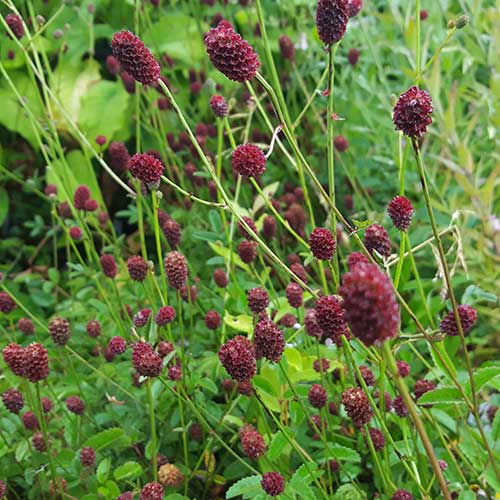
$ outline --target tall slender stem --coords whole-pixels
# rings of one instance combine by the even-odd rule
[[[151,435],[152,453],[153,475],[155,481],[159,480],[158,479],[158,471],[157,456],[158,452],[157,443],[156,427],[154,401],[153,397],[152,384],[153,382],[151,378],[148,378],[147,382],[148,404],[149,408],[150,430]]]

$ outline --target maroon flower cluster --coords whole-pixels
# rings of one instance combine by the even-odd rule
[[[140,39],[132,33],[128,31],[122,31],[114,34],[111,44],[114,57],[119,61],[121,68],[142,84],[152,86],[156,84],[160,76],[160,66],[151,53]]]
[[[346,30],[348,19],[348,11],[347,0],[318,0],[316,16],[316,24],[319,37],[324,44],[329,45],[338,42],[344,35]]]
[[[257,55],[247,41],[234,31],[233,27],[228,21],[222,20],[217,27],[212,29],[205,35],[204,40],[209,57],[214,66],[227,77],[232,80],[242,83],[249,80],[254,77],[260,65],[260,63]]]
[[[284,492],[285,486],[285,482],[283,477],[280,473],[276,472],[268,472],[263,474],[261,482],[261,485],[264,491],[269,495],[274,497],[279,495]]]
[[[19,16],[13,13],[10,13],[5,16],[5,21],[17,39],[21,39],[24,34],[24,28],[22,20]]]
[[[146,277],[148,269],[148,265],[146,261],[140,256],[131,256],[127,261],[127,266],[129,275],[132,280],[142,282]]]
[[[96,456],[95,451],[93,448],[89,447],[84,447],[80,452],[80,460],[81,464],[85,467],[91,467],[94,465]]]
[[[175,309],[171,306],[162,306],[158,311],[155,318],[155,321],[158,326],[164,326],[172,322],[175,318],[176,314]]]
[[[288,302],[291,307],[298,308],[302,306],[303,300],[303,291],[301,287],[295,282],[290,282],[287,286],[285,291]]]
[[[139,496],[139,500],[163,500],[164,496],[164,489],[162,485],[157,482],[150,482],[145,485],[142,489]]]
[[[293,61],[295,57],[295,48],[293,43],[291,39],[286,35],[282,35],[278,39],[281,57],[288,60]]]
[[[213,95],[210,100],[209,104],[211,109],[215,116],[219,118],[223,118],[227,116],[228,112],[228,106],[226,101],[224,97],[220,95]]]
[[[166,255],[164,262],[166,275],[170,285],[175,289],[180,290],[186,283],[187,278],[188,274],[188,269],[186,263],[185,258],[180,252],[176,251],[172,251]]]
[[[392,221],[394,227],[402,231],[407,231],[410,225],[412,217],[414,213],[414,209],[409,199],[403,196],[395,196],[391,201],[388,206],[387,212]]]
[[[248,457],[255,460],[261,457],[266,451],[266,446],[263,438],[259,432],[251,425],[248,424],[243,426],[240,430],[240,439],[244,454]]]
[[[82,415],[85,409],[85,405],[84,401],[77,396],[69,396],[66,400],[66,406],[69,411],[77,415]]]
[[[86,325],[86,331],[88,335],[92,338],[97,338],[101,333],[101,326],[98,320],[90,320]]]
[[[339,291],[344,300],[343,305],[345,312],[345,318],[351,330],[352,334],[358,338],[366,345],[380,344],[389,338],[395,337],[398,333],[400,320],[399,308],[390,279],[374,264],[359,264],[350,271],[344,274]]]
[[[411,86],[405,93],[401,94],[393,110],[393,120],[396,130],[400,130],[406,135],[413,138],[421,138],[426,132],[428,127],[432,122],[431,116],[433,109],[431,96],[425,91],[420,89],[416,86]]]
[[[139,374],[145,377],[156,377],[160,375],[163,367],[163,358],[155,352],[150,344],[145,342],[138,342],[133,347],[132,358],[133,366]]]
[[[461,327],[464,335],[468,334],[476,322],[477,318],[477,311],[469,305],[462,304],[457,307],[459,315]],[[454,311],[450,311],[442,320],[440,326],[440,330],[447,335],[455,336],[459,335],[458,325],[455,319]]]
[[[344,406],[346,412],[356,426],[361,427],[368,423],[370,421],[373,414],[367,395],[361,388],[347,388],[342,395],[342,403]]]
[[[262,288],[258,287],[250,289],[247,293],[248,306],[253,313],[257,314],[264,311],[269,304],[269,296],[266,290]]]
[[[15,302],[8,293],[2,291],[1,293],[0,291],[0,311],[5,314],[9,313],[17,307]]]
[[[20,410],[24,407],[24,400],[22,394],[16,388],[12,388],[2,393],[2,400],[5,407],[10,413],[18,414]]]
[[[115,336],[110,339],[108,346],[111,352],[115,355],[119,355],[125,352],[127,347],[126,345],[126,341],[120,336]]]
[[[393,495],[392,494],[391,500],[413,500],[413,495],[409,492],[407,490],[401,489],[397,489]]]
[[[339,299],[335,296],[323,296],[318,299],[315,308],[315,316],[317,323],[321,329],[322,333],[327,337],[332,339],[337,343],[341,343],[340,336],[348,334],[347,327],[345,320],[345,311]]]
[[[219,268],[216,268],[213,273],[213,277],[214,281],[219,288],[226,288],[228,284],[228,278],[226,273],[223,269]]]
[[[391,243],[388,235],[384,227],[380,225],[376,224],[372,224],[366,228],[364,236],[364,244],[368,251],[372,254],[374,250],[378,252],[381,256],[386,257],[386,258],[390,256],[391,250]]]
[[[348,14],[349,18],[355,17],[360,11],[363,5],[363,1],[361,0],[348,0]]]
[[[149,189],[156,189],[160,183],[161,177],[164,171],[164,165],[159,159],[147,153],[136,153],[130,158],[129,169],[132,176],[143,182]]]
[[[130,155],[124,143],[115,141],[110,143],[107,151],[110,165],[115,170],[119,172],[125,172],[129,169]]]
[[[69,322],[65,318],[57,317],[50,320],[48,327],[49,332],[55,344],[63,346],[67,344],[69,340],[71,334],[71,330]]]
[[[113,256],[109,254],[103,254],[100,258],[100,262],[104,275],[112,279],[116,277],[117,273],[117,269],[116,262]]]
[[[75,190],[73,197],[73,201],[75,208],[81,210],[85,210],[85,206],[86,202],[90,199],[90,192],[89,188],[85,185],[79,185]]]
[[[246,381],[252,378],[256,372],[256,364],[255,351],[251,342],[246,338],[242,336],[237,336],[228,341],[220,347],[218,354],[219,359],[229,375],[238,381]]]
[[[232,158],[232,167],[235,172],[245,177],[256,177],[263,174],[266,168],[266,158],[263,151],[258,147],[252,144],[244,144],[239,146],[233,151]]]
[[[205,315],[204,321],[207,328],[212,329],[210,330],[215,330],[220,326],[221,322],[221,318],[218,312],[214,310],[209,310]]]
[[[336,243],[334,235],[328,229],[324,228],[315,228],[311,233],[309,239],[309,245],[312,253],[314,257],[320,260],[330,260],[333,256],[336,247]]]
[[[325,389],[319,384],[313,384],[310,388],[308,392],[308,400],[312,406],[319,409],[325,406],[327,399],[327,394]]]
[[[279,362],[285,346],[284,336],[281,330],[270,319],[262,319],[255,325],[254,332],[255,353],[257,358],[263,357],[272,362]]]

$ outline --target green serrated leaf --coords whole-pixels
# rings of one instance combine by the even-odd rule
[[[111,428],[103,431],[95,435],[90,438],[84,443],[84,447],[93,447],[97,452],[105,448],[117,448],[126,446],[129,444],[130,440],[125,434],[124,430],[120,428]]]
[[[115,469],[113,475],[116,481],[123,481],[125,480],[130,481],[135,479],[142,474],[142,469],[141,465],[136,462],[129,461]]]
[[[280,431],[275,434],[268,448],[267,457],[272,461],[278,458],[282,454],[288,443],[288,441],[283,431]]]
[[[329,450],[331,450],[332,454],[328,459],[332,459],[339,460],[345,462],[349,461],[352,462],[360,462],[361,458],[358,452],[352,449],[342,445],[333,443],[329,445]]]
[[[464,403],[460,392],[457,388],[453,387],[441,387],[427,392],[418,399],[418,405],[431,404],[437,404]]]
[[[254,475],[242,479],[230,487],[226,494],[226,499],[234,498],[241,495],[243,499],[247,499],[254,498],[258,494],[262,492],[262,488],[260,484],[261,480],[262,479],[260,475]]]
[[[250,315],[243,314],[236,316],[234,316],[226,312],[224,316],[224,321],[226,325],[236,330],[244,332],[249,334],[253,332],[253,319]]]
[[[500,376],[500,366],[492,366],[481,368],[475,371],[474,376],[475,389],[477,393],[486,385],[495,378]],[[469,380],[464,387],[466,392],[470,397],[472,390],[471,392],[471,387]]]
[[[99,483],[105,483],[108,477],[111,465],[111,461],[109,457],[102,459],[97,468],[96,475],[96,476]]]

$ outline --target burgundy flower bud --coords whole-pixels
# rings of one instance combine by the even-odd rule
[[[20,331],[24,334],[26,335],[30,335],[34,334],[34,325],[32,321],[30,319],[26,318],[20,318],[18,321],[17,326],[19,330]]]
[[[477,311],[469,305],[458,305],[458,311],[463,334],[467,335],[477,321]],[[454,311],[450,311],[442,320],[440,326],[440,330],[447,335],[455,336],[459,335],[458,326],[455,318]]]
[[[181,229],[179,223],[173,219],[170,218],[163,224],[162,229],[166,239],[171,248],[175,248],[180,242],[181,238]]]
[[[164,491],[163,487],[160,483],[156,482],[150,482],[145,485],[142,489],[139,496],[139,500],[163,500],[164,496]]]
[[[399,229],[401,231],[407,231],[411,222],[412,217],[414,213],[414,209],[410,201],[406,197],[402,196],[396,196],[390,201],[387,211],[390,217],[395,228]]]
[[[119,73],[120,69],[120,65],[118,61],[113,55],[109,55],[106,59],[106,67],[109,73],[115,76]]]
[[[390,256],[391,250],[391,243],[388,235],[384,227],[380,225],[376,224],[372,224],[366,228],[364,236],[364,244],[368,251],[372,254],[375,249],[381,256],[386,257],[386,258]]]
[[[120,76],[121,79],[125,89],[127,93],[131,94],[135,94],[135,88],[136,82],[133,76],[129,74],[129,73],[125,71],[121,71]]]
[[[416,381],[413,387],[413,390],[415,398],[417,401],[424,394],[436,388],[436,384],[433,382],[428,380],[422,379]]]
[[[22,20],[18,15],[13,13],[10,13],[5,16],[5,21],[17,39],[21,39],[24,34],[24,28]]]
[[[308,392],[308,399],[310,404],[314,407],[319,409],[325,406],[327,399],[327,394],[325,389],[319,384],[313,384],[310,388]]]
[[[24,406],[24,401],[21,392],[14,388],[12,388],[2,393],[2,400],[5,407],[8,411],[14,414],[18,414]]]
[[[69,234],[72,240],[76,241],[80,241],[82,239],[83,235],[83,233],[81,229],[77,226],[74,226],[69,229]]]
[[[261,482],[261,485],[264,491],[269,495],[273,497],[280,495],[284,491],[285,487],[285,482],[283,476],[278,472],[268,472],[263,474]]]
[[[89,198],[90,200],[90,192],[89,188],[85,185],[81,185],[76,188],[73,198],[75,208],[80,210],[84,210],[85,208],[85,203]]]
[[[348,141],[344,136],[340,135],[341,136],[336,136],[334,139],[334,146],[337,151],[341,153],[346,151],[347,150],[349,145]]]
[[[43,434],[40,432],[36,432],[32,437],[32,444],[34,449],[40,453],[46,452],[47,448]]]
[[[408,410],[406,405],[403,400],[402,396],[398,395],[394,399],[392,403],[392,406],[395,412],[398,416],[403,418],[404,417],[408,416]]]
[[[164,259],[165,271],[167,277],[170,285],[174,288],[178,290],[184,285],[186,284],[188,273],[188,269],[186,264],[185,257],[179,251],[173,251],[168,253]]]
[[[235,32],[231,24],[224,20],[219,23],[217,27],[212,29],[205,35],[204,40],[209,57],[214,66],[227,77],[232,80],[242,83],[251,79],[254,77],[260,65],[258,57],[248,42]]]
[[[288,302],[291,307],[298,308],[302,306],[303,300],[303,291],[301,287],[294,282],[292,282],[287,285],[286,290],[286,295]]]
[[[145,308],[140,310],[134,315],[133,319],[133,323],[135,327],[140,328],[145,326],[148,322],[151,315],[151,309],[147,308]]]
[[[71,330],[70,323],[65,318],[57,317],[52,319],[49,323],[48,328],[50,334],[55,344],[63,346],[67,344],[71,335]]]
[[[88,212],[92,212],[96,211],[98,207],[98,203],[97,201],[93,199],[90,199],[86,201],[84,205],[84,210]]]
[[[345,318],[350,327],[352,334],[358,338],[366,345],[380,344],[386,340],[397,336],[400,322],[399,307],[390,278],[375,265],[369,264],[358,264],[353,270],[344,274],[339,292],[344,299],[343,306],[345,313]]]
[[[58,191],[57,188],[57,186],[53,184],[47,184],[44,189],[44,194],[47,196],[56,196]]]
[[[373,414],[367,395],[361,388],[347,388],[342,395],[342,403],[344,406],[346,412],[356,426],[361,427],[368,423],[370,421]]]
[[[213,95],[210,100],[210,107],[212,111],[216,117],[221,118],[226,117],[228,113],[228,106],[226,101],[224,97],[220,95]]]
[[[333,256],[336,247],[336,243],[334,235],[328,229],[324,228],[315,228],[311,233],[309,239],[309,245],[312,253],[315,258],[321,260],[330,260]]]
[[[348,19],[348,13],[347,0],[318,0],[316,16],[316,24],[319,37],[324,44],[330,45],[339,41],[344,35],[346,30]]]
[[[68,202],[61,202],[58,206],[58,212],[60,216],[64,219],[70,219],[72,216],[72,214],[70,206]]]
[[[154,86],[160,76],[160,66],[151,53],[140,39],[129,31],[122,31],[114,34],[111,44],[114,56],[119,62],[122,69],[126,71],[136,80],[145,85]]]
[[[77,415],[82,415],[85,409],[85,405],[84,401],[77,396],[69,396],[66,400],[66,406],[69,411]]]
[[[170,342],[166,341],[161,341],[158,343],[157,350],[159,355],[163,358],[170,354],[170,353],[174,351],[174,347]]]
[[[262,288],[258,287],[257,288],[253,288],[248,291],[247,294],[248,305],[251,311],[256,314],[264,311],[269,304],[269,296],[266,290]]]
[[[53,409],[53,405],[52,401],[48,398],[46,397],[42,397],[41,402],[42,404],[42,408],[44,413],[48,413]]]
[[[163,367],[163,359],[155,352],[150,344],[143,342],[138,342],[133,346],[132,360],[134,367],[139,374],[145,377],[155,377],[161,374]]]
[[[86,331],[88,335],[92,338],[97,338],[101,333],[101,326],[98,320],[90,320],[86,325]]]
[[[367,264],[371,263],[370,262],[366,256],[361,253],[357,252],[352,252],[347,258],[347,264],[349,271],[352,271],[355,266],[360,263]]]
[[[26,430],[38,430],[40,427],[39,422],[37,417],[33,412],[30,411],[26,412],[22,415],[22,421],[24,426]]]
[[[413,500],[413,495],[409,492],[403,489],[399,489],[392,495],[391,500]]]
[[[432,122],[431,116],[433,109],[431,96],[425,91],[420,89],[416,86],[411,86],[405,93],[401,94],[393,110],[393,120],[396,130],[400,130],[406,135],[412,138],[421,138],[426,132],[428,127]]]
[[[150,154],[146,153],[137,153],[130,158],[129,169],[132,176],[141,181],[150,189],[154,189],[159,185],[164,169],[163,163],[161,161]]]
[[[100,145],[98,146],[103,146],[107,141],[106,137],[102,135],[98,135],[95,140],[96,144]]]
[[[248,240],[252,240],[254,238],[253,237],[247,230],[244,226],[241,221],[239,222],[238,223],[238,230],[241,236]],[[243,215],[242,219],[249,227],[255,234],[258,234],[257,228],[254,222],[250,217],[244,216]]]
[[[188,287],[186,284],[182,285],[179,291],[181,297],[184,302],[188,303],[192,303],[196,302],[198,293],[197,288],[194,284]]]
[[[117,274],[117,269],[116,262],[113,256],[109,254],[105,254],[100,257],[100,262],[104,275],[110,278],[114,279]]]
[[[173,365],[169,367],[168,372],[168,376],[169,380],[176,381],[180,380],[182,377],[182,368],[177,365]]]
[[[364,381],[367,386],[374,386],[375,384],[375,378],[373,373],[369,367],[365,365],[359,365],[359,370]],[[360,386],[361,384],[358,378],[358,382]]]
[[[159,309],[155,318],[155,321],[158,326],[164,326],[170,323],[175,319],[176,315],[175,309],[171,306],[164,306]]]
[[[379,451],[383,449],[385,445],[385,437],[382,431],[376,428],[374,428],[370,427],[369,430],[370,438],[374,447],[375,451]]]
[[[132,280],[142,282],[146,277],[148,269],[148,265],[146,261],[141,257],[143,256],[131,256],[127,261],[127,266],[129,275]]]
[[[281,330],[270,319],[262,319],[255,325],[254,332],[254,338],[256,357],[263,357],[272,362],[279,362],[285,346],[284,336]]]
[[[281,56],[283,59],[287,59],[293,61],[295,57],[295,48],[293,43],[291,39],[285,35],[281,35],[278,40]]]
[[[237,249],[239,256],[244,263],[249,264],[255,260],[256,256],[256,247],[257,249],[256,243],[252,241],[244,240],[239,245]]]
[[[233,151],[232,158],[232,167],[235,172],[245,177],[257,177],[265,172],[266,166],[266,158],[263,151],[258,147],[252,144],[244,144],[239,146]]]
[[[25,376],[24,369],[25,349],[21,346],[16,343],[11,343],[2,349],[2,354],[4,361],[9,367],[14,374],[18,376]]]
[[[390,411],[392,408],[392,401],[390,396],[388,392],[384,391],[384,407],[385,411]],[[380,392],[379,390],[375,390],[373,394],[373,395],[377,400],[377,407],[380,407]]]
[[[108,346],[110,350],[114,355],[118,355],[123,353],[125,352],[127,347],[126,345],[126,341],[120,336],[115,336],[110,339]]]
[[[256,370],[256,363],[254,347],[249,340],[242,336],[236,336],[221,346],[218,353],[219,360],[231,377],[238,381],[250,380],[255,374]]]
[[[249,458],[255,460],[263,456],[266,451],[266,446],[263,438],[259,432],[251,425],[247,424],[242,427],[239,432],[240,436],[240,439],[244,454]]]
[[[399,376],[404,378],[408,376],[410,372],[410,366],[407,362],[403,361],[397,361],[396,363],[399,375]]]
[[[214,281],[218,287],[222,288],[226,288],[228,284],[228,278],[226,273],[223,269],[219,268],[216,268],[213,273],[213,277]]]
[[[262,233],[264,237],[267,241],[271,241],[275,236],[277,228],[277,224],[276,220],[273,216],[269,215],[264,218],[263,223]]]
[[[306,332],[309,336],[316,337],[314,338],[320,339],[322,335],[322,330],[317,321],[316,314],[315,310],[308,310],[305,315],[304,320],[304,324]]]
[[[316,320],[324,335],[339,343],[342,335],[348,335],[347,326],[345,320],[345,312],[339,300],[336,296],[323,296],[318,299],[315,308],[315,314]]]
[[[360,54],[360,53],[357,49],[353,48],[351,48],[348,53],[348,61],[352,66],[356,66],[359,60]]]
[[[297,278],[299,278],[302,282],[307,283],[308,278],[307,273],[304,267],[299,263],[294,263],[290,265],[290,269]]]
[[[325,372],[329,369],[330,365],[329,361],[328,360],[324,358],[319,358],[321,359],[316,359],[313,364],[313,367],[315,371],[319,373],[324,372]]]
[[[80,461],[83,467],[91,467],[94,465],[96,456],[95,451],[93,448],[89,447],[84,447],[80,452]]]
[[[214,310],[209,310],[205,315],[204,321],[205,320],[206,327],[212,330],[215,330],[220,326],[221,322],[221,318],[218,312]]]
[[[355,17],[360,11],[363,5],[363,1],[361,0],[348,0],[348,14],[349,18]]]
[[[116,171],[121,173],[125,172],[129,169],[130,157],[129,153],[126,146],[123,142],[111,142],[107,150],[108,158],[111,167]]]

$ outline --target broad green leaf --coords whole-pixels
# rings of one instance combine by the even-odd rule
[[[262,479],[260,475],[254,475],[242,479],[229,488],[226,494],[226,499],[230,499],[241,495],[243,499],[247,499],[254,498],[258,494],[262,492],[262,488],[260,484],[261,480]]]
[[[333,459],[345,462],[345,461],[356,462],[360,462],[361,458],[358,452],[352,449],[342,445],[331,443],[328,448],[332,453],[331,457],[328,459]]]
[[[492,423],[492,434],[493,442],[496,442],[500,437],[500,411],[497,411],[495,415],[494,419]]]
[[[475,389],[477,393],[486,385],[491,381],[500,375],[500,366],[492,366],[488,367],[481,368],[475,371],[474,376]],[[465,385],[465,390],[470,397],[471,393],[471,386],[469,380]]]
[[[125,481],[123,480],[131,481],[137,478],[141,475],[143,471],[141,465],[136,462],[129,461],[115,469],[113,475],[116,481]]]
[[[253,319],[250,315],[243,314],[236,316],[234,316],[226,312],[224,317],[224,321],[226,325],[236,330],[244,332],[250,334],[253,332]]]
[[[278,458],[282,453],[286,447],[288,443],[288,441],[283,432],[284,431],[280,431],[275,434],[269,446],[267,454],[268,459],[272,461]]]
[[[441,387],[427,392],[418,399],[418,405],[431,404],[444,403],[448,404],[453,403],[464,403],[459,390],[454,387]]]
[[[449,377],[447,368],[449,368],[454,377],[456,377],[456,369],[447,352],[443,343],[444,342],[435,342],[434,345],[439,354],[436,354],[432,348],[430,351],[435,364],[448,379]]]
[[[250,267],[242,261],[238,254],[234,252],[232,252],[227,248],[220,243],[208,242],[213,251],[224,258],[226,262],[229,260],[229,256],[231,255],[232,261],[239,267],[244,270],[248,272],[250,271]]]
[[[333,500],[361,500],[362,498],[358,492],[353,485],[349,484],[344,484],[339,487],[336,491],[332,499]]]
[[[111,461],[109,457],[107,457],[102,460],[101,461],[98,466],[97,469],[96,475],[99,483],[103,483],[107,480],[111,465]]]
[[[124,430],[120,428],[110,428],[96,434],[90,438],[85,442],[84,447],[91,447],[98,451],[109,447],[113,448],[117,448],[125,446],[129,443],[130,439],[126,436]]]

